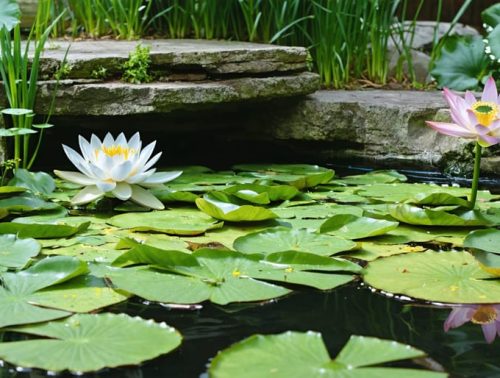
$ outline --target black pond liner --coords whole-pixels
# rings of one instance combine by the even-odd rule
[[[219,306],[206,302],[200,305],[180,306],[146,302],[136,298],[120,304],[106,308],[105,311],[127,314],[166,323],[178,329],[183,336],[181,347],[171,353],[144,363],[140,366],[106,369],[96,373],[82,375],[83,377],[102,378],[189,378],[208,377],[207,368],[212,358],[220,351],[253,334],[274,334],[286,331],[320,331],[332,358],[336,356],[351,335],[361,335],[393,340],[411,345],[428,353],[429,358],[393,363],[388,366],[422,368],[437,370],[442,368],[453,377],[500,377],[500,338],[490,345],[485,342],[480,326],[469,323],[445,333],[443,329],[444,322],[451,310],[444,305],[412,300],[406,297],[383,292],[368,287],[358,281],[327,292],[302,288],[282,298],[261,303],[250,303]],[[441,184],[468,186],[471,180],[457,180],[432,172],[398,170],[408,177],[410,182],[430,182]],[[75,376],[69,373],[54,374],[34,369],[23,370],[7,364],[0,369],[0,378],[30,378],[47,376],[68,377]],[[331,165],[340,175],[365,173],[373,169]],[[498,192],[500,188],[500,179],[481,180],[482,187]]]

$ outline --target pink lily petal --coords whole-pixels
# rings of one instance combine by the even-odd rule
[[[452,123],[435,122],[431,121],[426,121],[427,125],[428,125],[438,132],[446,135],[467,138],[475,138],[476,134],[456,124]]]
[[[487,81],[484,88],[481,99],[483,101],[496,103],[498,99],[498,94],[495,81],[491,76]]]
[[[500,143],[500,137],[498,137],[487,135],[478,135],[478,139],[477,140],[478,144],[482,146],[483,147],[489,147]]]
[[[452,328],[456,328],[459,327],[467,322],[471,319],[473,315],[475,310],[475,306],[464,306],[460,307],[454,307],[446,320],[444,324],[444,331],[447,332]]]
[[[465,94],[465,100],[468,106],[472,106],[477,101],[474,95],[471,91],[466,91]]]
[[[496,321],[493,322],[481,325],[483,333],[483,334],[487,343],[492,343],[495,339],[497,332],[497,328]]]

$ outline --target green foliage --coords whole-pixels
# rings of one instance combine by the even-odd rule
[[[20,14],[20,10],[17,0],[0,0],[0,29],[4,28],[9,31],[13,29],[19,22]]]
[[[122,76],[122,80],[130,83],[137,84],[152,82],[153,78],[149,73],[149,69],[151,61],[150,56],[150,47],[146,46],[142,47],[139,43],[136,47],[134,51],[129,54],[129,59],[124,63],[122,67],[124,71]]]

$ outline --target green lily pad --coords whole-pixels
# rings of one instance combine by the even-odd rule
[[[486,37],[487,43],[488,41],[488,46],[490,49],[490,54],[492,54],[497,60],[500,59],[500,24],[494,27],[493,31],[490,32]]]
[[[468,252],[438,252],[429,251],[420,253],[413,253],[378,259],[369,263],[365,270],[364,279],[366,283],[378,289],[397,294],[401,294],[420,299],[438,302],[453,303],[498,303],[500,296],[500,280],[491,280],[494,276],[482,270],[478,262]]]
[[[372,367],[373,365],[425,356],[424,352],[406,345],[391,341],[353,335],[334,360],[331,359],[320,334],[310,331],[303,333],[289,331],[278,335],[255,335],[235,344],[219,353],[212,361],[209,368],[210,376],[216,378],[227,378],[231,377],[248,378],[273,377],[279,378],[320,377],[349,377],[377,378],[381,377],[394,378],[398,377],[417,378],[445,378],[447,374],[414,369],[383,367]]]
[[[47,202],[37,197],[33,196],[29,194],[24,194],[22,195],[0,199],[0,207],[5,209],[12,213],[25,212],[47,210],[53,210],[61,207],[55,203]]]
[[[43,289],[57,284],[62,283],[87,272],[87,268],[86,264],[76,259],[68,257],[55,257],[42,260],[37,263],[28,269],[17,273],[2,273],[1,276],[4,286],[0,288],[0,327],[39,322],[55,319],[68,316],[69,312],[37,306],[31,303],[37,292]]]
[[[177,235],[197,235],[205,233],[206,231],[222,227],[222,223],[211,217],[199,211],[192,209],[183,209],[174,209],[144,213],[126,213],[109,218],[106,222],[111,225],[122,228],[131,229],[135,231],[151,231]]]
[[[275,252],[288,251],[290,250],[306,252],[324,256],[330,256],[340,252],[354,249],[357,245],[356,243],[342,238],[329,235],[323,235],[305,230],[290,229],[281,227],[280,228],[268,229],[246,235],[235,240],[233,247],[237,251],[245,253],[258,253],[266,255]]]
[[[10,196],[14,194],[19,194],[24,192],[28,189],[22,187],[12,186],[0,186],[0,197],[5,197]]]
[[[484,43],[481,36],[449,36],[446,40],[441,50],[440,56],[435,60],[434,65],[430,73],[438,82],[439,87],[447,87],[454,90],[462,91],[467,89],[476,90],[480,84],[483,75],[487,72],[488,63],[488,58],[484,51]]]
[[[111,243],[102,245],[84,245],[77,243],[66,247],[52,248],[44,248],[42,253],[47,256],[51,256],[55,255],[62,256],[73,256],[83,261],[112,262],[124,252],[115,249],[115,244]]]
[[[391,216],[401,222],[415,225],[438,226],[457,226],[466,227],[491,225],[491,220],[487,218],[478,210],[464,210],[456,211],[453,213],[441,210],[426,208],[422,208],[405,204],[401,204],[399,205],[393,205],[389,206],[389,211]]]
[[[338,184],[355,186],[360,185],[379,184],[388,183],[403,182],[407,180],[406,176],[403,175],[393,170],[382,170],[380,171],[374,171],[359,175],[346,176],[340,179],[333,180],[331,184]]]
[[[238,205],[228,202],[221,201],[211,196],[206,195],[204,198],[198,198],[196,201],[196,205],[200,210],[214,218],[221,220],[233,222],[252,221],[262,221],[277,218],[277,215],[270,210],[262,207],[247,205]]]
[[[25,169],[16,169],[14,177],[9,181],[9,185],[26,188],[35,194],[40,194],[47,195],[51,193],[55,190],[55,182],[53,178],[48,174],[44,172],[31,172]]]
[[[470,248],[477,249],[488,252],[496,253],[500,253],[500,230],[496,229],[484,229],[482,230],[476,230],[469,233],[464,240],[463,245],[466,248]]]
[[[11,222],[0,222],[0,234],[16,234],[20,237],[27,238],[29,237],[42,239],[51,238],[69,237],[79,232],[85,231],[88,227],[90,223],[88,222],[83,223],[78,226],[73,226],[62,224],[27,224]]]
[[[469,204],[466,198],[462,198],[454,196],[448,193],[435,192],[437,193],[419,193],[412,198],[407,201],[409,203],[422,206],[424,205],[431,206],[454,205],[464,207],[468,207]]]
[[[483,22],[492,27],[494,27],[500,24],[500,4],[497,3],[492,5],[481,12],[481,17],[483,21]]]
[[[5,268],[20,269],[26,266],[28,262],[40,252],[42,246],[34,239],[29,238],[23,239],[19,238],[15,235],[8,234],[4,235],[0,235],[0,266]]]
[[[314,165],[298,164],[283,165],[277,164],[265,165],[255,164],[257,165],[247,164],[245,165],[237,165],[232,168],[238,171],[245,171],[244,175],[257,178],[260,180],[269,180],[274,182],[283,183],[294,186],[298,189],[308,188],[327,183],[333,178],[335,172],[332,170]]]
[[[236,197],[252,203],[264,205],[274,201],[280,201],[289,200],[299,194],[299,190],[293,186],[287,185],[275,185],[271,186],[252,184],[242,184],[238,185],[235,185],[224,190],[224,192],[232,195]]]
[[[151,193],[156,197],[162,202],[179,202],[194,203],[199,196],[198,195],[188,191],[184,191],[165,189],[151,189]]]
[[[327,233],[349,239],[358,239],[376,236],[384,234],[398,227],[398,222],[384,220],[365,217],[360,217],[350,214],[340,214],[332,217],[327,220],[321,225],[320,230],[321,233]]]
[[[44,337],[45,338],[0,343],[0,358],[13,364],[26,368],[37,368],[56,372],[67,370],[76,373],[92,372],[108,367],[115,367],[125,365],[136,365],[171,351],[179,346],[182,339],[180,334],[173,328],[164,323],[157,323],[126,315],[106,313],[98,315],[81,314],[62,320],[41,324],[12,328],[11,331]]]
[[[0,28],[4,27],[9,31],[13,29],[19,22],[21,14],[20,8],[18,2],[14,0],[0,0]]]
[[[315,205],[283,207],[276,207],[272,209],[280,218],[285,219],[295,218],[300,219],[314,219],[327,218],[339,214],[351,214],[359,216],[363,215],[363,209],[359,207],[346,205],[324,204],[313,204]]]

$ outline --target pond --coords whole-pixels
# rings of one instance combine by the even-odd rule
[[[135,204],[108,198],[66,212],[65,207],[80,188],[60,179],[51,190],[49,177],[20,171],[11,185],[1,193],[0,204],[9,211],[0,224],[1,242],[20,252],[15,260],[7,253],[0,260],[3,271],[2,327],[8,327],[0,344],[0,357],[6,361],[0,372],[6,377],[55,375],[55,370],[88,371],[88,377],[206,377],[212,360],[221,351],[255,334],[274,335],[289,331],[302,332],[298,337],[320,333],[332,360],[340,353],[346,359],[345,345],[353,335],[396,341],[405,345],[379,344],[373,350],[359,338],[350,353],[356,361],[368,360],[367,365],[415,369],[404,372],[424,377],[443,371],[455,377],[492,377],[500,374],[498,341],[486,342],[481,325],[497,324],[495,299],[500,298],[496,255],[490,246],[498,237],[500,197],[494,193],[497,181],[484,181],[493,191],[479,191],[477,210],[468,210],[466,197],[470,191],[437,175],[415,171],[367,171],[327,167],[276,164],[272,165],[240,165],[219,173],[203,167],[183,167],[183,174],[166,184],[168,188],[152,190],[168,209],[149,212]],[[251,350],[236,359],[242,371],[229,375],[232,355],[217,358],[223,369],[212,369],[209,376],[259,376],[259,366],[279,362],[293,366],[294,350],[302,345],[274,343],[270,342],[276,360],[257,358],[259,351]],[[136,318],[113,318],[108,314],[124,314],[174,327],[184,339],[166,341]],[[454,323],[446,333],[443,324],[458,304],[469,304],[468,322]],[[401,353],[407,344],[424,352],[370,358],[391,345]],[[114,343],[104,337],[100,346],[95,335],[82,338],[89,327],[109,334]],[[366,367],[362,377],[375,377],[392,371]],[[90,350],[75,357],[75,343],[89,343]],[[71,338],[51,323],[78,330]],[[99,318],[69,317],[72,313],[90,313]],[[81,368],[78,359],[92,361],[91,368]],[[96,369],[100,353],[103,365],[120,367]],[[131,358],[121,361],[119,355],[122,348]],[[431,181],[435,184],[408,183],[408,180]],[[305,355],[317,347],[310,345],[300,352]],[[171,344],[169,348],[154,350],[160,343]],[[338,369],[324,362],[323,369]],[[60,342],[59,346],[42,343],[49,341]],[[253,364],[254,374],[247,368]]]

